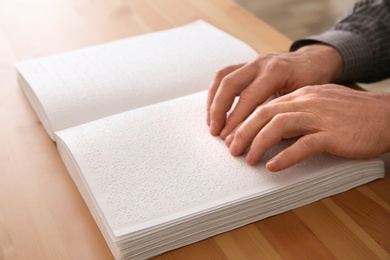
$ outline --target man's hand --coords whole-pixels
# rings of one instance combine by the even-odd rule
[[[220,135],[223,139],[237,127],[242,122],[261,104],[274,94],[278,93],[283,94],[289,93],[303,86],[329,83],[337,79],[340,75],[342,71],[342,61],[338,51],[329,46],[317,44],[300,48],[294,52],[271,55],[259,55],[257,59],[249,63],[234,65],[221,69],[216,75],[209,89],[207,104],[207,122],[210,127],[211,134],[216,135]],[[226,121],[226,114],[230,109],[236,96],[240,96],[239,102]]]
[[[250,146],[246,159],[249,164],[253,165],[259,162],[266,151],[282,139],[301,136],[295,143],[281,152],[267,163],[267,168],[271,171],[279,171],[289,167],[312,155],[324,152],[351,158],[367,158],[376,156],[390,151],[390,95],[353,90],[342,86],[331,84],[320,86],[308,86],[281,97],[275,99],[259,107],[230,135],[225,140],[233,156],[241,155]]]

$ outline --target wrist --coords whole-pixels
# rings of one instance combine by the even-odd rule
[[[319,43],[315,43],[317,44],[313,44],[301,47],[294,52],[299,55],[303,55],[313,63],[318,67],[318,73],[323,77],[324,83],[337,82],[341,75],[343,71],[343,63],[342,58],[339,52],[332,46]]]

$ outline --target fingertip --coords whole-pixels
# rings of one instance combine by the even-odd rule
[[[280,171],[281,169],[280,170],[280,165],[277,158],[275,157],[273,158],[267,162],[266,167],[269,171],[274,172]]]
[[[232,141],[232,142],[229,147],[229,149],[230,153],[234,156],[238,156],[239,155],[238,148],[236,141],[235,142],[234,137]]]
[[[234,134],[232,134],[228,135],[225,139],[225,143],[229,148],[234,138]]]
[[[231,132],[231,131],[226,125],[222,130],[220,134],[220,137],[225,140],[229,135]]]
[[[214,120],[211,120],[210,123],[210,133],[214,136],[215,136],[219,135],[220,131],[220,127],[221,128],[218,123]]]
[[[279,154],[267,162],[266,167],[269,171],[274,172],[278,172],[286,169],[296,164],[295,162],[289,161],[283,156],[282,156]]]
[[[254,166],[257,162],[256,158],[255,158],[251,152],[249,152],[246,157],[246,160],[249,165]]]

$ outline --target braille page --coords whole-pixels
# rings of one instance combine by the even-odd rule
[[[59,55],[18,63],[16,67],[19,73],[21,82],[30,100],[52,138],[54,133],[50,129],[55,131],[142,106],[207,89],[215,72],[222,67],[233,64],[248,61],[256,57],[256,52],[246,44],[222,31],[202,21],[198,21],[191,24],[173,29],[134,37]]]
[[[97,208],[99,208],[113,233],[118,236],[167,223],[198,214],[202,214],[256,195],[276,190],[301,181],[318,177],[329,169],[349,161],[337,157],[321,155],[309,159],[287,170],[276,173],[267,172],[263,164],[286,144],[282,143],[267,153],[263,161],[255,167],[249,166],[242,157],[235,158],[230,155],[224,143],[220,138],[211,136],[205,121],[205,109],[206,93],[202,92],[188,96],[126,112],[58,132],[58,136],[70,151],[75,159],[81,172],[81,178]]]

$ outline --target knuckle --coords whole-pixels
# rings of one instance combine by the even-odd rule
[[[279,71],[284,67],[283,64],[284,66],[284,61],[280,59],[277,59],[273,58],[275,59],[270,59],[267,64],[267,68],[271,71]]]
[[[248,137],[245,133],[240,127],[239,129],[237,129],[234,135],[234,139],[238,138],[237,139],[237,141],[242,142],[246,142],[248,141]]]
[[[222,70],[219,70],[214,73],[213,82],[217,82],[220,83],[226,75],[225,71],[223,70],[225,69],[220,69]]]
[[[300,96],[308,94],[310,92],[310,88],[307,86],[303,86],[305,87],[302,87],[297,90],[296,91],[297,95]]]
[[[214,79],[221,80],[231,73],[231,72],[235,70],[236,66],[237,65],[229,65],[231,66],[227,66],[218,70],[214,73]]]
[[[302,87],[297,90],[296,93],[299,96],[304,96],[315,95],[318,91],[318,86],[312,85],[309,85]]]
[[[255,59],[251,61],[251,63],[256,64],[257,64],[257,65],[262,63],[268,59],[269,59],[269,56],[271,55],[263,54],[260,53]]]
[[[302,140],[301,144],[303,149],[308,153],[311,151],[316,150],[314,149],[318,146],[318,142],[317,139],[310,135],[308,135]]]
[[[261,57],[260,56],[258,61],[257,59],[258,64],[262,63],[262,68],[263,66],[266,70],[273,71],[281,71],[287,68],[291,67],[288,59],[282,57],[281,55],[269,54],[269,55]]]
[[[231,75],[226,75],[221,81],[221,87],[224,88],[229,88],[236,85],[236,81],[237,81],[235,77]]]
[[[254,112],[256,117],[260,118],[269,117],[269,116],[271,113],[270,109],[271,110],[269,106],[260,106],[256,108],[255,112]]]
[[[288,117],[284,114],[278,114],[276,115],[271,119],[270,124],[272,124],[274,127],[279,128],[284,127],[282,126],[286,124],[286,117]]]
[[[222,79],[226,74],[226,68],[222,68],[222,69],[217,70],[214,75],[214,79]]]

